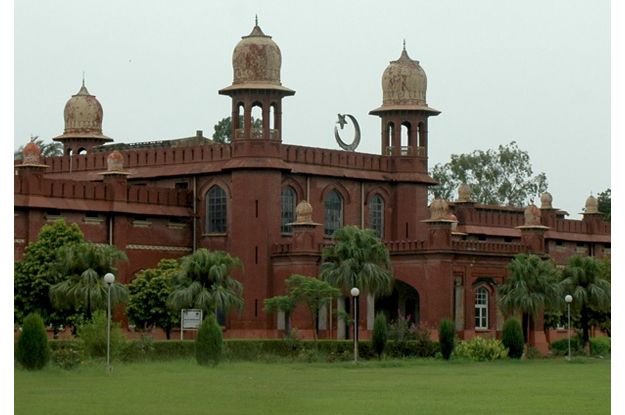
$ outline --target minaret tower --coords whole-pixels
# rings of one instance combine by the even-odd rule
[[[93,147],[109,142],[114,140],[104,135],[102,131],[103,109],[96,97],[90,94],[85,85],[83,77],[82,85],[78,93],[70,98],[65,106],[64,113],[65,129],[62,135],[53,138],[54,141],[62,142],[64,146],[64,154],[67,155],[90,153]]]
[[[232,100],[232,133],[233,155],[238,156],[247,155],[253,147],[257,155],[262,152],[264,156],[279,155],[279,145],[281,141],[281,131],[282,97],[294,95],[295,91],[282,86],[280,79],[281,59],[281,53],[277,44],[260,29],[256,18],[256,24],[249,36],[244,36],[234,49],[232,60],[234,77],[232,85],[220,90],[219,94],[231,96]],[[262,128],[253,128],[252,123],[252,111],[253,107],[260,107],[262,111]]]
[[[382,106],[369,112],[370,114],[380,116],[382,124],[382,154],[395,157],[423,158],[426,162],[414,164],[418,171],[427,172],[428,122],[428,117],[437,115],[441,112],[427,106],[426,98],[427,79],[424,71],[417,61],[411,59],[407,52],[404,40],[404,46],[400,58],[391,62],[384,72],[382,78],[383,100]]]

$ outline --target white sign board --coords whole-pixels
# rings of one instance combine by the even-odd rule
[[[202,323],[202,314],[203,314],[201,309],[182,309],[181,312],[181,341],[183,338],[183,332],[186,328],[186,330],[198,330]]]

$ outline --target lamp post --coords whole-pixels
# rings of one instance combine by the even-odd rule
[[[359,294],[360,293],[358,287],[353,287],[350,292],[353,298],[354,318],[354,363],[357,364],[358,354],[358,330],[357,332],[358,326],[358,315],[357,302]]]
[[[567,329],[568,343],[568,360],[572,359],[571,358],[571,354],[570,333],[570,304],[572,301],[572,296],[570,295],[566,295],[565,298],[565,302],[567,303],[568,319]]]
[[[110,329],[111,315],[110,300],[110,296],[111,286],[115,279],[115,277],[112,273],[108,273],[104,275],[104,281],[107,286],[108,290],[107,300],[108,306],[108,314],[107,337],[107,370],[109,371],[111,370],[110,361],[110,334],[111,330]]]

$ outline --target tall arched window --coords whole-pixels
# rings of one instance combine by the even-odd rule
[[[211,187],[207,194],[206,201],[206,209],[207,231],[209,233],[227,233],[227,199],[225,191],[219,186],[216,185]]]
[[[288,223],[293,223],[295,219],[296,193],[294,189],[290,185],[283,188],[281,196],[281,233],[292,233],[293,231],[292,226],[287,226]]]
[[[475,298],[475,329],[488,329],[488,291],[484,288],[480,288],[476,291]]]
[[[324,236],[332,236],[335,231],[343,227],[343,200],[340,194],[336,190],[332,190],[327,195],[325,201],[325,217]]]
[[[382,239],[384,234],[384,201],[380,195],[377,194],[372,197],[370,204],[370,219],[369,224],[370,228],[374,230],[377,237]]]

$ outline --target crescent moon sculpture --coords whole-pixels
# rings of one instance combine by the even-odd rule
[[[334,132],[335,138],[340,147],[345,150],[353,152],[359,144],[360,140],[360,128],[358,123],[356,119],[352,115],[348,114],[338,114],[338,119],[337,124],[339,124],[342,130],[347,122],[345,118],[348,117],[351,121],[354,127],[354,140],[349,144],[345,143],[340,137],[337,127],[335,125]]]

